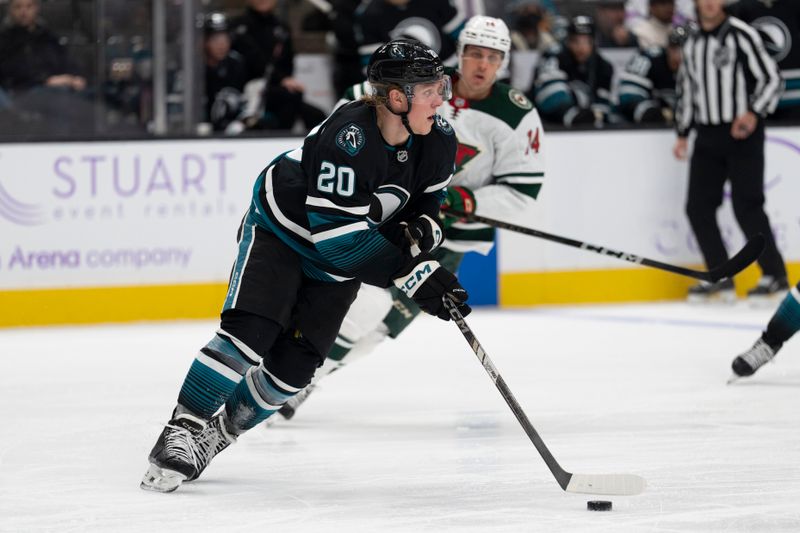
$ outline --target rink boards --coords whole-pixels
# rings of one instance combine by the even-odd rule
[[[218,312],[236,245],[235,232],[249,201],[254,177],[277,155],[298,145],[299,138],[123,142],[2,144],[0,152],[0,326],[215,316]],[[511,222],[670,263],[700,266],[700,257],[683,211],[687,165],[671,158],[674,135],[666,130],[593,133],[551,133],[546,139],[547,174],[536,212],[508,216]],[[465,280],[480,303],[507,306],[567,303],[659,300],[682,297],[690,280],[526,236],[503,232],[495,256],[481,262],[469,256],[464,268]],[[796,177],[800,154],[800,128],[768,129],[766,186],[767,208],[781,249],[789,263],[792,281],[800,275],[796,262],[800,256],[800,181]],[[719,219],[730,250],[737,249],[744,243],[726,199]],[[752,268],[743,275],[740,291],[753,283],[758,272]]]

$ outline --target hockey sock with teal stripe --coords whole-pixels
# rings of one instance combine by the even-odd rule
[[[340,361],[345,358],[352,348],[354,344],[340,333],[339,332],[333,346],[328,354],[327,359],[331,360]]]
[[[800,329],[800,282],[798,285],[792,288],[785,297],[776,311],[773,315],[762,337],[767,344],[777,351],[780,347]]]
[[[218,330],[215,336],[197,355],[191,366],[180,391],[178,401],[179,405],[193,413],[207,420],[225,403],[249,368],[257,365],[260,359],[256,353],[236,338],[222,330]]]
[[[264,368],[263,363],[257,367],[252,367],[238,384],[225,405],[228,426],[228,430],[238,435],[254,427],[265,420],[279,409],[291,398],[302,389],[291,386],[281,381]]]

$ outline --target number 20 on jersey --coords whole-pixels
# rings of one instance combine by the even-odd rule
[[[355,189],[355,172],[351,167],[343,166],[338,167],[327,161],[323,161],[320,167],[320,172],[317,183],[317,187],[319,191],[327,193],[335,193],[341,196],[346,197],[353,196]]]

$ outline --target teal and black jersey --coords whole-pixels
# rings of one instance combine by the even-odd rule
[[[469,188],[475,195],[478,214],[492,218],[502,218],[510,213],[523,212],[533,208],[533,201],[538,197],[545,175],[543,144],[545,134],[536,108],[520,91],[500,82],[494,82],[488,96],[479,100],[471,100],[455,95],[438,108],[438,112],[449,121],[456,133],[458,147],[455,158],[455,173],[450,185]],[[462,253],[470,251],[488,255],[495,241],[495,230],[480,223],[463,221],[455,223],[445,230],[446,239],[441,247]],[[349,87],[336,106],[373,94],[373,90],[368,81]],[[460,75],[453,69],[445,68],[445,73],[451,77],[457,86]]]
[[[302,147],[281,155],[261,173],[254,188],[252,213],[258,225],[273,232],[304,258],[304,272],[310,277],[327,281],[340,281],[354,278],[369,284],[387,287],[392,283],[393,276],[411,261],[410,255],[381,234],[382,227],[422,215],[437,216],[445,189],[453,174],[456,142],[452,126],[436,114],[431,134],[412,135],[403,146],[390,146],[385,143],[376,122],[376,110],[363,102],[353,102],[338,109],[306,137]]]
[[[674,110],[676,102],[676,72],[670,68],[666,49],[658,47],[641,50],[629,60],[625,68],[619,75],[619,88],[618,95],[620,112],[630,120],[640,124],[650,109],[656,109],[660,112],[662,108]]]
[[[767,51],[777,63],[785,82],[785,89],[778,104],[778,108],[800,106],[800,37],[800,2],[796,0],[741,0],[725,8],[728,12],[747,23],[757,30],[761,36]]]
[[[530,95],[542,116],[547,120],[562,122],[565,114],[573,107],[584,108],[594,107],[606,114],[611,111],[611,86],[614,73],[613,66],[595,51],[585,63],[579,63],[567,47],[555,46],[543,54],[534,73],[534,80]]]

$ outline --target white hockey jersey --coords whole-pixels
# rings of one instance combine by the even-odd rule
[[[533,208],[543,183],[545,172],[543,148],[544,132],[538,113],[529,99],[520,91],[502,83],[495,83],[489,96],[481,101],[471,101],[455,96],[437,110],[455,128],[458,144],[456,159],[456,170],[451,184],[469,188],[474,192],[476,200],[476,214],[508,221],[509,214]],[[443,246],[454,251],[475,251],[486,254],[490,251],[494,240],[494,229],[480,224],[456,223],[448,229]],[[458,73],[450,73],[455,82]]]
[[[509,221],[509,213],[516,213],[533,208],[543,183],[545,173],[544,156],[544,132],[538,113],[529,99],[520,91],[502,83],[495,83],[489,96],[481,101],[471,101],[455,96],[437,110],[455,129],[458,145],[455,163],[456,169],[450,185],[467,187],[474,192],[476,200],[476,214]],[[443,247],[458,252],[475,251],[487,255],[494,244],[495,228],[475,223],[454,223],[447,231]],[[367,82],[348,89],[342,101],[357,99],[371,91]],[[446,68],[455,85],[458,74]]]

